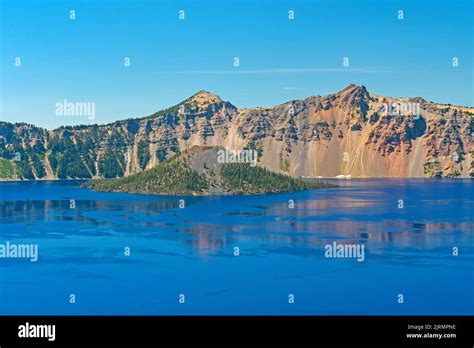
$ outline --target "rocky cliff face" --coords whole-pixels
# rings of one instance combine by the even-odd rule
[[[397,99],[370,94],[364,86],[351,85],[339,92],[326,96],[314,96],[267,108],[240,109],[210,93],[202,91],[177,105],[144,118],[126,120],[104,125],[66,127],[51,131],[25,124],[0,123],[0,178],[44,179],[117,177],[126,176],[151,168],[173,155],[193,146],[223,146],[231,150],[254,149],[258,151],[258,164],[273,171],[307,177],[349,175],[356,177],[474,177],[474,108],[436,104],[420,98]]]

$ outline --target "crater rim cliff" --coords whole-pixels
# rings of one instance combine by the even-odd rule
[[[338,92],[322,96],[311,96],[269,107],[239,108],[209,91],[201,90],[178,104],[144,117],[126,119],[99,125],[64,126],[51,130],[23,123],[0,122],[0,178],[4,180],[27,179],[70,179],[109,178],[127,176],[153,167],[176,154],[192,146],[221,146],[232,149],[256,149],[259,153],[258,165],[273,171],[297,177],[350,177],[354,178],[381,177],[474,177],[474,146],[472,137],[474,128],[474,107],[434,103],[419,97],[392,98],[371,93],[362,85],[351,84]],[[416,110],[419,115],[405,111]]]

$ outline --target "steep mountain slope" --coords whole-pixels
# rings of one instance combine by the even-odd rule
[[[194,146],[223,146],[231,150],[258,149],[258,164],[273,171],[296,176],[317,177],[334,177],[341,174],[356,177],[474,177],[474,108],[437,104],[418,98],[390,98],[369,93],[364,86],[351,85],[337,93],[326,96],[314,96],[266,108],[240,109],[207,91],[201,91],[179,104],[144,118],[125,120],[103,125],[64,127],[51,131],[25,124],[0,123],[0,172],[3,178],[49,179],[64,178],[111,178],[127,176],[153,167],[174,155]],[[400,110],[387,110],[387,106],[401,105]]]

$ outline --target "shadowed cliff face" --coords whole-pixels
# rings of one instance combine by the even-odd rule
[[[117,177],[126,176],[155,166],[173,155],[193,146],[224,146],[231,150],[252,149],[259,151],[258,164],[273,171],[307,177],[347,175],[354,177],[474,177],[473,108],[436,104],[420,98],[390,98],[369,93],[364,86],[351,85],[337,93],[326,96],[314,96],[267,108],[240,109],[209,92],[201,91],[179,104],[144,118],[119,121],[106,125],[67,127],[49,131],[26,124],[0,123],[0,177],[36,179]]]

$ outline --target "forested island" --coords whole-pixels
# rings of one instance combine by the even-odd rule
[[[251,194],[291,192],[304,190],[334,187],[334,185],[317,180],[304,180],[273,172],[258,166],[253,166],[248,163],[221,163],[217,162],[219,147],[194,147],[152,168],[130,176],[114,179],[103,179],[90,181],[82,185],[103,192],[122,192],[146,194],[181,195],[237,194]]]

